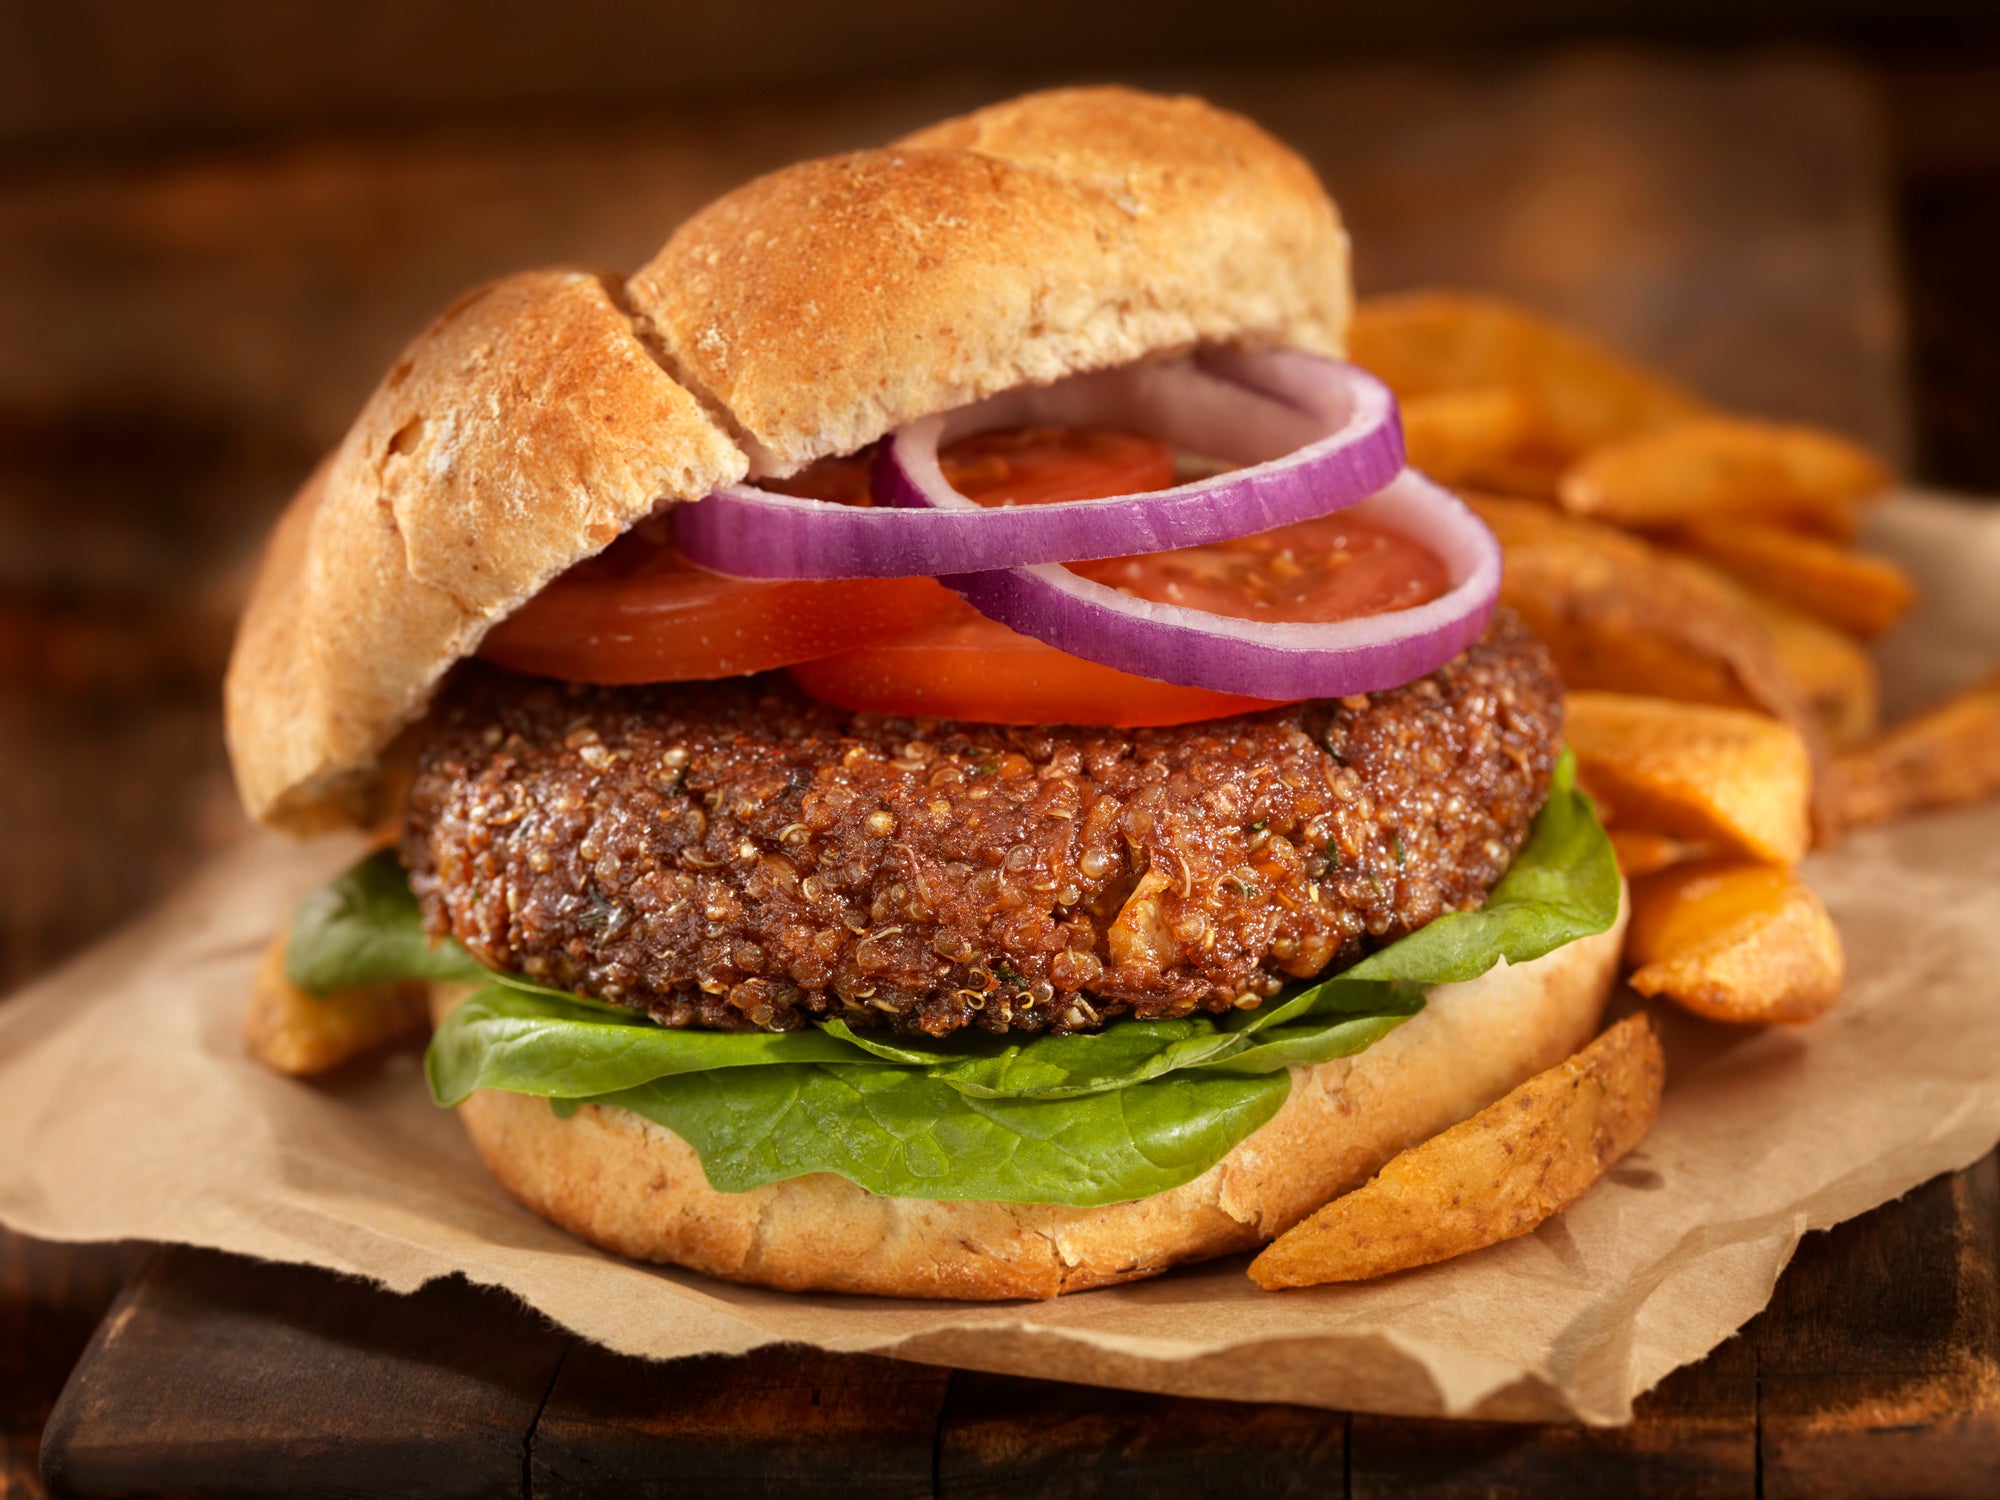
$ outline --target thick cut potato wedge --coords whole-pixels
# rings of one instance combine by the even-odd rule
[[[2000,673],[1979,685],[1887,730],[1881,737],[1835,759],[1830,776],[1832,818],[1837,827],[1864,826],[1903,817],[1923,810],[1971,803],[2000,795]]]
[[[1606,526],[1575,519],[1532,501],[1470,493],[1466,498],[1502,541],[1505,558],[1501,601],[1517,611],[1549,649],[1566,684],[1573,690],[1623,691],[1691,702],[1760,709],[1792,722],[1810,718],[1804,699],[1783,669],[1768,630],[1734,584],[1698,564]]]
[[[1407,461],[1441,484],[1509,488],[1524,462],[1535,462],[1531,455],[1537,427],[1537,413],[1531,397],[1517,386],[1495,386],[1443,391],[1409,397],[1400,403]],[[1541,480],[1551,498],[1558,469],[1541,460]]]
[[[1707,857],[1710,852],[1706,847],[1647,830],[1622,828],[1612,825],[1606,829],[1615,852],[1620,873],[1629,879],[1659,871],[1689,860]]]
[[[316,1075],[398,1038],[420,1031],[427,1021],[427,985],[421,983],[385,985],[341,992],[318,999],[291,985],[283,974],[287,935],[281,932],[267,949],[254,978],[244,1025],[245,1040],[252,1054],[277,1071],[299,1076]]]
[[[1873,736],[1879,728],[1880,698],[1878,673],[1868,653],[1847,634],[1748,588],[1742,596],[1767,631],[1782,670],[1796,688],[1836,749],[1854,746]]]
[[[1793,863],[1804,856],[1811,839],[1812,768],[1806,745],[1796,730],[1758,713],[1621,694],[1587,692],[1570,694],[1566,733],[1577,758],[1580,779],[1617,827],[1648,831],[1780,863]]]
[[[1494,298],[1432,290],[1368,299],[1358,305],[1349,332],[1349,358],[1383,378],[1402,400],[1439,394],[1508,388],[1524,394],[1535,416],[1530,446],[1559,457],[1575,457],[1594,447],[1703,411],[1703,405],[1687,392],[1545,319]]]
[[[1817,896],[1784,867],[1744,861],[1712,860],[1679,866],[1633,882],[1633,913],[1627,936],[1626,959],[1636,966],[1629,983],[1643,995],[1665,997],[1711,1019],[1740,1023],[1805,1022],[1823,1014],[1837,999],[1844,976],[1844,957],[1837,931]]]
[[[1776,525],[1744,521],[1696,522],[1672,532],[1670,542],[1707,559],[1743,583],[1841,629],[1866,637],[1877,636],[1895,624],[1914,602],[1915,590],[1905,571],[1884,558],[1850,551],[1820,538],[1803,535]]]
[[[1775,519],[1849,541],[1855,533],[1859,503],[1887,489],[1890,474],[1870,452],[1843,438],[1812,428],[1724,417],[1702,417],[1659,428],[1591,452],[1562,477],[1558,495],[1565,509],[1626,528],[1664,528],[1707,519]]]
[[[1392,1159],[1370,1183],[1329,1203],[1268,1246],[1248,1268],[1251,1278],[1267,1290],[1366,1279],[1448,1259],[1525,1234],[1571,1204],[1642,1139],[1658,1111],[1664,1080],[1664,1057],[1651,1021],[1641,1013],[1616,1024],[1575,1056],[1535,1077],[1464,1122]]]

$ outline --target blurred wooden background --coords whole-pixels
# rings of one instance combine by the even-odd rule
[[[2000,33],[1991,1],[1731,3],[1419,0],[1369,9],[1256,1],[1089,7],[1046,0],[653,6],[630,1],[261,4],[258,0],[0,0],[0,820],[15,854],[0,871],[0,988],[44,970],[147,903],[241,830],[221,755],[215,696],[231,615],[262,528],[406,339],[467,284],[532,263],[636,266],[690,208],[747,176],[800,156],[878,142],[926,120],[1041,83],[1107,78],[1202,92],[1255,116],[1311,156],[1349,216],[1363,291],[1458,282],[1521,297],[1661,365],[1724,402],[1849,430],[1933,484],[2000,491]],[[28,1492],[40,1415],[131,1256],[30,1246],[0,1234],[0,1496]]]

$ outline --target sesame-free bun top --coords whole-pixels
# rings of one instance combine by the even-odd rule
[[[228,738],[238,789],[254,819],[300,831],[370,820],[382,812],[383,751],[423,711],[437,680],[499,620],[652,511],[742,479],[789,474],[822,455],[855,451],[900,424],[1007,389],[1205,343],[1272,342],[1340,354],[1350,305],[1346,240],[1333,206],[1304,162],[1248,121],[1197,100],[1094,87],[1030,95],[922,130],[890,147],[798,164],[753,181],[694,214],[635,277],[548,270],[511,276],[464,296],[406,350],[274,529],[243,617],[224,690]]]

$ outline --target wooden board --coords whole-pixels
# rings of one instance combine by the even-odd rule
[[[400,1298],[314,1270],[262,1265],[188,1248],[158,1251],[108,1317],[62,1394],[44,1438],[44,1475],[52,1494],[95,1498],[150,1493],[609,1496],[1165,1496],[1237,1493],[1261,1496],[1643,1496],[1994,1496],[2000,1485],[2000,1156],[1804,1244],[1770,1309],[1708,1361],[1668,1378],[1625,1429],[1424,1421],[1144,1395],[790,1348],[651,1364],[568,1339],[503,1295],[449,1282]]]

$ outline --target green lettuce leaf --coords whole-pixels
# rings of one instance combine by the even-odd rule
[[[881,1195],[1091,1204],[1147,1196],[1196,1177],[1283,1105],[1291,1068],[1356,1054],[1420,1011],[1428,987],[1475,978],[1498,962],[1523,963],[1611,925],[1620,889],[1613,852],[1565,755],[1526,845],[1480,911],[1446,915],[1330,979],[1305,984],[1261,1009],[1154,1022],[1116,1021],[1099,1033],[1019,1038],[978,1033],[941,1039],[857,1032],[835,1019],[791,1033],[724,1033],[663,1029],[639,1013],[480,970],[457,945],[428,942],[406,884],[386,855],[367,862],[303,905],[292,941],[308,945],[300,966],[323,991],[399,977],[474,978],[485,982],[436,1032],[425,1065],[434,1097],[448,1106],[485,1087],[544,1096],[563,1114],[585,1101],[623,1106],[672,1129],[695,1148],[713,1185],[732,1191],[815,1171],[834,1171]]]
[[[1278,1111],[1289,1091],[1289,1075],[1242,1076],[1187,1074],[1071,1099],[971,1098],[914,1067],[821,1065],[681,1074],[594,1101],[622,1106],[671,1129],[694,1148],[713,1187],[740,1192],[769,1182],[822,1171],[838,1173],[879,1195],[1094,1205],[1148,1196],[1192,1180]]]
[[[500,984],[487,984],[459,1005],[435,1034],[424,1063],[431,1089],[440,1104],[455,1105],[477,1090],[491,1088],[576,1100],[627,1090],[663,1078],[692,1072],[760,1066],[866,1061],[846,1041],[816,1030],[783,1033],[677,1030],[660,1027],[639,1011]]]
[[[286,951],[285,972],[288,982],[309,994],[322,997],[335,991],[407,980],[483,980],[491,977],[453,940],[434,941],[423,930],[418,904],[392,850],[381,850],[306,896],[296,909]]]

